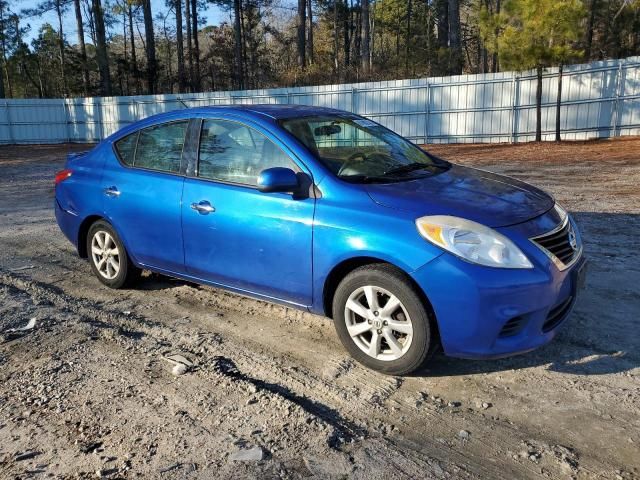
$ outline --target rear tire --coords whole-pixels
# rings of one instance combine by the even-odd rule
[[[350,273],[340,282],[335,293],[333,303],[333,315],[335,328],[343,345],[353,358],[368,368],[390,375],[406,375],[421,367],[434,349],[435,330],[423,301],[407,275],[392,265],[384,264],[373,264],[358,268]]]
[[[103,284],[111,288],[117,289],[133,285],[140,278],[141,270],[134,265],[118,235],[110,224],[103,220],[97,220],[89,229],[86,242],[89,261],[93,272]]]

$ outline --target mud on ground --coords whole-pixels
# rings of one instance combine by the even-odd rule
[[[0,477],[129,478],[504,478],[640,478],[640,138],[622,140],[557,144],[433,146],[432,151],[448,159],[511,175],[547,189],[574,214],[582,230],[591,264],[587,286],[563,331],[553,343],[533,353],[499,361],[472,362],[436,356],[419,374],[404,378],[381,376],[354,363],[343,351],[329,320],[217,290],[149,274],[135,290],[113,291],[102,286],[59,231],[52,212],[52,180],[67,151],[87,148],[82,146],[1,147],[0,156]],[[175,353],[193,363],[182,376],[171,374],[175,364],[166,359]],[[27,324],[35,318],[33,329],[10,332]],[[240,455],[254,460],[237,461]]]

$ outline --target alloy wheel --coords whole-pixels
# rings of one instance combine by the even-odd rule
[[[120,252],[112,236],[107,232],[103,230],[97,230],[93,236],[91,244],[91,253],[92,259],[100,275],[109,280],[114,279],[118,274],[120,270]]]
[[[349,297],[345,306],[345,321],[349,334],[356,345],[369,356],[377,360],[392,361],[401,358],[410,348],[413,336],[413,325],[406,309],[398,298],[387,290],[380,287],[368,285],[356,289]]]

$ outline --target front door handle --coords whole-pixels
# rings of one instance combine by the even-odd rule
[[[195,204],[195,202],[191,204],[191,208],[201,214],[205,215],[215,211],[215,208],[211,205],[209,201],[203,200],[201,201]]]
[[[117,197],[119,196],[121,192],[118,190],[116,186],[112,186],[105,188],[104,191],[105,194],[110,197]]]

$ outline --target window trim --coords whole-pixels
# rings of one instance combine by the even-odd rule
[[[175,176],[185,176],[184,157],[185,148],[189,139],[188,137],[189,129],[194,119],[195,118],[182,118],[159,123],[140,128],[111,142],[112,150],[114,153],[118,162],[122,167],[132,170],[137,170]],[[144,130],[166,126],[175,123],[186,123],[187,127],[185,131],[185,136],[181,152],[180,167],[177,172],[156,169],[137,166],[135,164],[135,158],[137,153],[139,141],[140,132]],[[136,140],[136,144],[134,152],[134,165],[127,165],[122,159],[115,144],[127,137],[134,134],[137,136]]]
[[[197,142],[195,150],[196,155],[195,160],[196,162],[194,172],[188,178],[225,185],[245,188],[258,191],[258,185],[253,185],[244,183],[234,182],[226,180],[208,178],[199,176],[200,154],[200,149],[202,137],[203,126],[206,121],[221,121],[235,123],[250,129],[255,131],[273,143],[275,147],[288,157],[292,167],[291,170],[297,173],[304,173],[313,179],[312,175],[301,168],[296,160],[297,156],[281,147],[278,143],[274,141],[263,131],[247,122],[233,118],[217,117],[198,117],[200,121],[198,136],[193,140]]]

